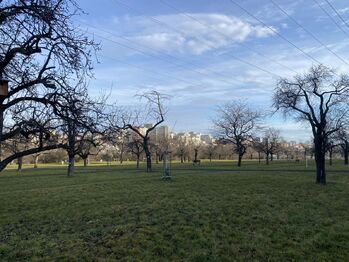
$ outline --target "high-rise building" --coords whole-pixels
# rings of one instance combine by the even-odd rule
[[[157,140],[166,139],[168,139],[170,134],[168,126],[160,126],[156,128],[156,136]]]

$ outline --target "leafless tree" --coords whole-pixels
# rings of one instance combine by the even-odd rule
[[[44,132],[42,128],[47,128],[53,123],[49,121],[45,125],[39,117],[43,115],[50,115],[56,102],[56,97],[65,93],[65,80],[73,78],[82,78],[90,74],[92,66],[90,57],[92,51],[99,48],[94,42],[88,39],[81,30],[73,25],[72,18],[82,13],[73,0],[32,0],[30,1],[0,1],[0,78],[5,78],[10,81],[8,94],[0,98],[0,144],[19,135],[40,139],[40,136],[49,136],[52,130],[48,129]],[[31,143],[32,147],[8,156],[0,162],[1,171],[12,159],[61,147],[61,143],[48,142],[43,139],[37,144]],[[14,112],[20,112],[21,117],[9,119]],[[27,107],[33,114],[24,114],[23,111]],[[41,114],[33,113],[38,107]]]
[[[349,155],[349,129],[345,127],[343,128],[342,128],[335,134],[335,138],[342,151],[342,154],[344,158],[344,164],[347,165],[349,164],[349,159],[348,161]]]
[[[216,120],[213,121],[219,133],[219,135],[234,145],[234,149],[238,156],[238,166],[241,166],[242,158],[246,151],[248,145],[252,138],[252,133],[257,128],[257,124],[261,117],[261,114],[248,108],[247,104],[239,101],[235,101],[225,105],[218,110],[218,115]]]
[[[125,129],[121,128],[117,129],[116,130],[115,128],[116,132],[111,132],[111,133],[108,137],[108,142],[112,144],[115,147],[116,151],[116,156],[118,159],[120,164],[122,164],[124,160],[125,154],[127,151],[127,147],[129,140],[130,134]]]
[[[132,155],[133,154],[136,158],[136,164],[137,170],[139,167],[140,159],[144,151],[144,147],[143,146],[142,140],[138,138],[139,139],[134,139],[128,143],[128,148]]]
[[[172,145],[173,144],[170,138],[168,137],[156,137],[156,141],[151,141],[151,149],[152,147],[154,152],[155,150],[156,164],[158,164],[160,160],[161,162],[163,159],[163,157],[165,153],[171,151]]]
[[[83,161],[84,168],[85,167],[87,167],[89,163],[89,157],[98,155],[98,153],[102,150],[102,146],[104,143],[104,139],[98,134],[94,132],[92,132],[89,134],[81,141],[77,151],[77,155],[80,156]]]
[[[146,169],[147,173],[152,171],[152,163],[150,147],[150,138],[151,132],[157,128],[160,124],[164,122],[165,118],[164,100],[168,98],[168,97],[156,91],[149,91],[151,92],[146,92],[139,96],[141,100],[146,100],[146,105],[142,108],[142,112],[138,112],[131,118],[133,123],[129,123],[124,125],[126,127],[130,129],[140,137],[143,141],[143,147],[146,157],[147,164]],[[140,129],[140,127],[149,122],[154,124],[150,127],[143,133]]]
[[[280,133],[277,129],[269,128],[264,131],[264,135],[262,139],[262,141],[254,141],[254,147],[255,147],[257,151],[262,152],[265,154],[266,158],[266,164],[269,165],[269,161],[273,159],[273,155],[277,153],[280,148]]]
[[[217,145],[213,143],[210,143],[206,145],[205,148],[205,152],[208,157],[208,158],[210,161],[211,162],[214,157],[215,154],[217,149]]]
[[[341,129],[344,124],[345,117],[349,112],[349,79],[347,75],[337,76],[334,70],[322,65],[311,67],[308,73],[294,77],[294,79],[281,79],[278,83],[273,99],[275,108],[282,111],[287,115],[291,115],[295,117],[299,120],[308,123],[311,127],[313,135],[315,151],[316,169],[316,183],[326,185],[325,158],[327,141],[330,135]]]
[[[56,106],[54,106],[54,113],[57,117],[57,122],[60,123],[59,127],[62,137],[66,139],[64,147],[67,151],[68,157],[68,176],[72,176],[74,172],[74,168],[75,156],[82,155],[83,151],[86,151],[86,144],[90,144],[97,148],[98,142],[104,133],[103,127],[104,117],[104,103],[100,101],[89,98],[86,85],[84,82],[78,82],[75,88],[73,89],[68,88],[65,94],[61,94],[56,97]]]
[[[183,163],[184,163],[186,156],[188,152],[187,144],[186,141],[185,141],[179,137],[176,137],[174,140],[174,146],[175,154],[180,158],[180,162]]]

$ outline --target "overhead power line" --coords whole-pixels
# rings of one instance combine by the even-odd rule
[[[257,21],[261,24],[266,27],[277,35],[282,39],[287,42],[295,48],[310,60],[318,64],[322,64],[321,62],[299,47],[290,40],[285,37],[280,33],[272,27],[268,25],[245,8],[233,0],[227,0],[229,1],[240,9],[242,10],[251,17]]]
[[[108,38],[94,33],[88,32],[86,32],[92,35],[96,36],[100,38],[114,43],[125,48],[129,49],[147,56],[158,58],[154,56],[143,51],[139,49],[126,45],[114,40]],[[190,84],[192,85],[196,85],[195,83],[175,77],[166,74],[167,77],[170,77],[179,81],[185,82]],[[115,59],[113,60],[117,60],[119,59]],[[160,74],[162,73],[157,72]],[[159,58],[158,59],[162,60]],[[134,64],[133,66],[135,67]],[[106,57],[105,55],[104,57]],[[147,71],[149,71],[148,69]]]
[[[195,72],[196,73],[206,77],[210,77],[210,75],[204,73],[196,69],[194,69],[187,67],[187,65],[196,66],[201,66],[198,64],[190,61],[190,62],[181,61],[180,59],[172,55],[166,53],[165,51],[161,52],[155,48],[150,47],[141,45],[138,43],[129,39],[126,37],[119,35],[117,35],[107,30],[98,28],[92,25],[80,21],[80,22],[88,27],[93,28],[98,31],[103,32],[124,40],[132,44],[152,51],[163,55],[178,61],[181,63],[176,63],[168,59],[162,58],[161,58],[148,54],[143,51],[138,49],[133,51],[141,52],[144,55],[155,57],[157,59],[162,60],[166,62],[174,65],[174,66],[182,68],[186,70]],[[206,69],[204,70],[221,77],[226,78],[228,77],[225,75],[210,69]],[[231,85],[233,83],[227,80],[223,79],[216,79],[222,82],[224,82]],[[123,43],[117,42],[116,44],[126,47]],[[104,37],[107,40],[112,41],[111,39]],[[133,47],[127,47],[127,48],[131,49]]]
[[[190,19],[203,26],[207,28],[207,27],[224,37],[228,37],[230,36],[222,32],[211,25],[201,21],[201,20],[185,12],[163,0],[158,0],[162,3],[168,7],[178,12],[182,15]],[[238,43],[236,44],[240,45],[256,54],[266,59],[270,62],[276,63],[276,64],[285,68],[297,74],[298,72],[288,66],[281,63],[276,60],[269,57],[253,49],[247,45],[243,43]]]
[[[326,49],[338,59],[344,63],[349,66],[349,63],[331,49],[318,38],[309,30],[306,28],[300,23],[290,15],[279,5],[273,0],[270,0],[270,2],[274,5],[284,14],[292,21],[301,28],[317,42]]]
[[[266,69],[251,62],[245,60],[229,53],[230,54],[226,54],[233,58],[233,59],[238,61],[244,64],[257,69],[274,77],[281,78],[281,76]],[[119,0],[114,0],[114,2],[123,6],[132,11],[134,11],[138,13],[140,13],[138,10],[130,6]],[[156,23],[160,23],[165,26],[169,28],[172,28],[166,24],[155,18],[150,16],[146,16],[146,18],[148,18],[154,21],[156,21]],[[213,49],[216,49],[216,46],[208,44],[209,43],[205,42],[205,45]],[[195,36],[191,36],[191,38],[195,39],[201,42],[203,42],[205,41]],[[179,31],[180,32],[177,28],[176,30],[177,32]],[[180,33],[183,35],[183,32]]]
[[[317,5],[331,20],[349,39],[349,33],[343,29],[343,28],[333,17],[322,5],[323,4],[320,4],[318,0],[313,0]]]
[[[173,76],[172,74],[165,74],[158,71],[155,71],[148,68],[144,68],[124,61],[122,60],[111,57],[110,56],[100,55],[102,57],[117,61],[117,62],[125,64],[138,69],[152,73],[156,75],[162,75],[167,78],[171,78],[178,81],[185,83],[193,87],[206,87],[207,85],[203,83],[199,83],[199,84]],[[139,49],[128,46],[116,41],[100,35],[94,33],[88,32],[87,33],[100,38],[114,43],[125,48],[127,48],[136,52],[138,52],[148,56],[153,56],[151,55],[146,53]],[[239,80],[235,80],[237,81],[245,84],[246,83]],[[228,83],[231,85],[235,85],[235,83]]]
[[[336,14],[343,23],[345,25],[349,28],[349,24],[348,23],[342,16],[336,8],[327,0],[325,0],[327,3]]]
[[[146,72],[150,72],[151,74],[150,76],[154,78],[162,81],[164,79],[157,77],[160,75],[164,76],[164,77],[173,79],[174,80],[182,82],[189,85],[193,87],[204,87],[204,84],[201,83],[199,84],[189,81],[179,78],[169,74],[161,73],[162,72],[152,70],[148,68],[144,68],[124,61],[110,56],[100,55],[100,56],[105,58],[108,59],[116,61],[119,63],[125,64],[129,66],[133,67]]]

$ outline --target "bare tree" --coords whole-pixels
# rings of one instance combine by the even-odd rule
[[[84,168],[85,167],[87,167],[89,163],[89,157],[98,155],[101,149],[102,151],[102,146],[104,143],[104,139],[100,136],[97,134],[93,132],[90,133],[92,134],[88,134],[81,142],[80,140],[80,145],[78,148],[77,154],[80,156],[83,161]]]
[[[343,128],[337,132],[336,135],[336,140],[337,140],[339,145],[342,150],[342,152],[344,159],[344,164],[347,165],[349,164],[349,159],[348,161],[349,155],[349,130]]]
[[[262,146],[261,142],[262,142],[259,137],[256,137],[252,139],[252,145],[253,149],[257,152],[258,156],[258,161],[260,165],[261,162],[261,157],[262,159],[261,154],[263,153]]]
[[[114,145],[117,150],[117,156],[119,160],[119,163],[122,164],[124,160],[125,154],[127,150],[127,146],[129,141],[129,134],[126,130],[122,129],[119,129],[109,141]]]
[[[163,100],[168,97],[156,91],[151,91],[143,94],[139,96],[141,100],[142,99],[146,100],[146,104],[142,110],[143,113],[137,112],[135,116],[130,118],[133,118],[133,123],[131,124],[129,123],[124,126],[130,129],[138,135],[143,141],[143,147],[146,157],[147,164],[146,168],[147,172],[152,172],[152,163],[150,147],[150,136],[152,131],[156,129],[160,124],[164,122],[165,111],[163,103]],[[140,130],[140,126],[145,124],[151,122],[155,124],[153,124],[147,128],[144,133]]]
[[[104,104],[97,100],[93,100],[88,97],[86,86],[84,82],[79,82],[70,94],[70,88],[68,88],[65,94],[60,94],[57,98],[56,104],[60,105],[54,107],[54,113],[58,118],[57,120],[60,124],[60,130],[63,137],[66,138],[65,146],[68,156],[68,176],[72,176],[74,173],[75,155],[81,155],[87,144],[90,144],[97,148],[97,142],[103,134],[104,132],[102,123],[104,122]]]
[[[215,154],[217,149],[217,145],[213,143],[209,143],[209,144],[205,146],[205,153],[207,154],[208,158],[210,161],[211,163],[212,161],[212,160]]]
[[[262,139],[262,141],[254,141],[254,146],[258,152],[262,152],[265,154],[266,158],[266,164],[269,165],[269,161],[273,159],[273,155],[280,149],[280,133],[278,130],[271,128],[267,128],[269,129],[265,130],[264,135]]]
[[[225,105],[218,110],[218,116],[214,123],[220,135],[225,139],[234,145],[234,149],[238,156],[238,166],[241,166],[241,163],[243,156],[246,152],[247,147],[252,138],[252,132],[254,131],[261,116],[259,112],[251,110],[246,104],[239,101],[235,101]]]
[[[0,1],[0,78],[4,77],[10,81],[8,93],[0,97],[0,156],[1,154],[1,144],[19,135],[39,138],[42,134],[48,137],[50,132],[43,132],[42,128],[48,128],[48,122],[44,127],[42,119],[38,118],[41,114],[24,114],[23,108],[28,108],[32,113],[37,107],[45,115],[50,115],[55,104],[57,96],[65,93],[64,82],[68,79],[76,77],[80,78],[90,75],[91,63],[90,55],[92,50],[98,49],[94,42],[88,39],[72,21],[72,17],[82,13],[73,0],[33,0],[31,1]],[[30,143],[32,147],[18,152],[14,155],[9,155],[0,162],[1,171],[12,159],[61,147],[60,143],[54,144],[52,140],[49,144],[43,139],[39,144]],[[14,112],[20,112],[21,117],[13,118],[9,121]]]
[[[188,152],[187,143],[180,137],[176,137],[174,141],[174,145],[176,153],[176,155],[180,158],[180,162],[183,163],[184,163],[186,156]]]
[[[308,123],[312,130],[315,150],[316,172],[316,183],[326,185],[325,158],[327,141],[330,135],[341,129],[345,123],[343,121],[349,110],[349,80],[347,75],[342,75],[338,77],[336,73],[331,69],[322,65],[311,67],[308,73],[296,77],[292,80],[286,79],[281,79],[278,84],[274,96],[274,107],[278,110],[282,110],[287,115],[291,115],[295,117],[299,120]]]
[[[141,139],[134,139],[128,143],[128,148],[130,152],[134,155],[135,155],[136,159],[136,164],[137,170],[139,167],[140,159],[144,150],[143,144]]]
[[[327,139],[326,148],[326,152],[328,152],[329,161],[329,165],[332,166],[333,164],[333,154],[338,146],[340,145],[336,142],[338,142],[335,138],[335,134],[333,134]]]

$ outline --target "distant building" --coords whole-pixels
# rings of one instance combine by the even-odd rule
[[[169,127],[167,126],[160,126],[158,127],[157,127],[155,131],[156,131],[156,139],[159,140],[164,139],[168,139],[170,136]]]
[[[213,136],[209,134],[207,135],[201,135],[200,137],[202,142],[207,143],[205,144],[210,144],[214,142]]]

